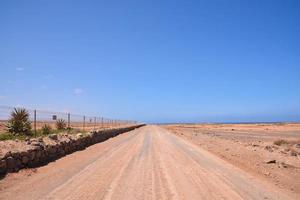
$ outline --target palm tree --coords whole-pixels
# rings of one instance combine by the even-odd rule
[[[15,109],[11,112],[11,116],[6,126],[9,132],[13,134],[19,134],[30,135],[31,133],[31,123],[29,119],[29,113],[26,109],[22,108],[13,108]]]

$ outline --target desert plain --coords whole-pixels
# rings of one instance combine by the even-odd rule
[[[33,168],[23,169],[16,173],[7,173],[0,181],[0,199],[136,199],[140,200],[145,199],[285,199],[300,199],[300,124],[292,123],[276,123],[274,124],[189,124],[149,125],[130,131],[91,146],[81,151],[74,152],[44,166]]]

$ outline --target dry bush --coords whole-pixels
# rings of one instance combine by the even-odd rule
[[[280,139],[275,141],[272,143],[278,146],[280,146],[284,144],[288,144],[290,143],[286,140]]]
[[[52,130],[51,126],[47,124],[44,124],[41,129],[41,131],[43,135],[47,135],[51,134]]]
[[[65,120],[61,119],[58,119],[56,122],[56,126],[57,130],[64,130],[65,129],[67,125]]]

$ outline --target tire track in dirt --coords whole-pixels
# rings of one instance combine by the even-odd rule
[[[95,145],[77,154],[71,155],[47,166],[30,177],[22,177],[22,171],[13,177],[8,177],[1,181],[0,186],[8,186],[0,193],[0,199],[117,199],[135,199],[139,200],[146,199],[291,199],[290,197],[280,193],[270,186],[256,180],[251,176],[204,150],[180,138],[157,126],[147,126],[113,138],[101,145]],[[74,167],[68,174],[61,173],[57,176],[51,177],[56,171],[65,170],[65,166]],[[32,186],[27,183],[42,183]],[[83,163],[72,166],[76,162]],[[57,180],[60,184],[54,184]],[[22,193],[14,193],[17,191]]]

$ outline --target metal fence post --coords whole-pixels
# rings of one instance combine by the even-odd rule
[[[83,116],[83,131],[85,131],[85,116]]]
[[[73,115],[72,118],[73,121],[71,126],[71,115],[68,111],[62,112],[49,111],[41,110],[37,110],[35,108],[26,110],[30,113],[29,119],[31,124],[31,132],[32,136],[38,136],[41,132],[41,128],[46,125],[50,126],[52,128],[58,128],[58,122],[62,120],[64,124],[64,129],[68,128],[68,132],[73,132],[72,129],[86,131],[91,131],[94,127],[94,130],[101,129],[105,130],[119,127],[128,126],[140,123],[136,121],[115,119],[111,119],[100,116],[94,117],[83,115]],[[12,107],[2,106],[0,104],[0,111],[1,125],[8,122],[9,118],[9,112],[11,112],[11,109],[16,109]],[[0,132],[6,131],[0,127]],[[37,112],[39,112],[39,119],[37,119]]]
[[[71,126],[70,128],[70,113],[68,113],[68,128],[70,131]]]
[[[34,129],[35,137],[37,135],[36,124],[36,110],[34,110]]]

